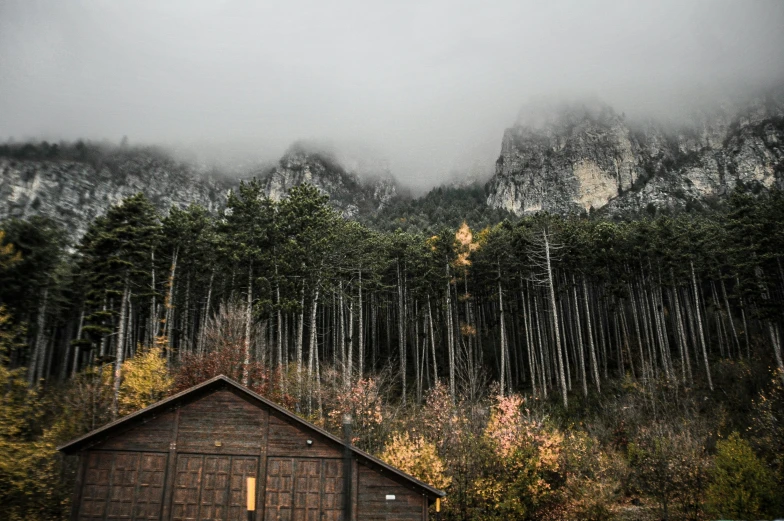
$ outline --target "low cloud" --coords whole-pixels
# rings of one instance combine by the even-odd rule
[[[120,140],[126,134],[132,142],[221,151],[220,155],[276,160],[292,142],[303,139],[330,143],[337,150],[354,150],[370,164],[387,166],[400,181],[421,188],[442,182],[457,171],[478,175],[492,171],[504,129],[514,122],[521,106],[539,97],[597,96],[630,115],[671,117],[692,103],[770,85],[784,78],[784,3],[779,1],[519,2],[390,2],[383,5],[361,1],[313,2],[185,1],[102,1],[6,0],[0,3],[0,139],[17,138]]]

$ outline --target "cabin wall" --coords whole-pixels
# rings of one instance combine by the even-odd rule
[[[268,453],[269,457],[278,456],[286,456],[316,458],[343,458],[342,448],[336,447],[333,441],[314,432],[305,432],[283,419],[273,414],[269,418],[269,438]],[[311,440],[312,444],[308,445],[306,440]]]
[[[181,521],[205,518],[246,521],[246,477],[256,477],[256,521],[299,520],[342,521],[345,503],[344,450],[327,437],[295,424],[281,413],[249,400],[239,392],[228,388],[197,396],[191,401],[106,438],[83,450],[72,519],[82,521],[102,521],[112,519],[157,519]],[[352,466],[352,521],[410,521],[427,519],[427,498],[375,469],[353,460]]]
[[[176,451],[184,453],[248,454],[258,456],[262,449],[264,441],[264,429],[269,416],[267,411],[239,397],[230,391],[226,390],[214,393],[180,408],[176,442]]]
[[[153,418],[118,435],[114,435],[95,446],[92,450],[114,450],[147,452],[168,452],[174,427],[175,417],[174,412],[167,412],[157,417]]]
[[[418,521],[427,519],[427,497],[399,483],[375,469],[359,464],[358,469],[357,521]]]

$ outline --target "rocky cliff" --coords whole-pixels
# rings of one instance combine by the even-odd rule
[[[630,123],[610,107],[597,101],[564,104],[522,110],[515,126],[505,132],[494,176],[487,185],[487,204],[521,215],[543,210],[559,213],[602,211],[611,214],[646,211],[662,208],[679,209],[702,206],[734,189],[739,184],[753,190],[784,186],[784,95],[767,95],[741,107],[719,107],[691,116],[686,124],[665,126],[651,121]]]
[[[347,219],[374,214],[386,206],[395,196],[397,192],[396,182],[389,176],[361,180],[357,172],[349,172],[330,154],[323,152],[314,152],[300,145],[295,144],[283,156],[276,167],[260,176],[268,194],[273,200],[279,200],[293,187],[306,182],[312,184],[329,196],[332,203]]]
[[[327,194],[334,205],[347,218],[372,214],[388,204],[396,194],[396,183],[388,177],[362,181],[356,173],[348,172],[327,154],[310,152],[299,146],[292,147],[275,167],[231,175],[177,161],[161,150],[149,148],[128,148],[79,143],[75,145],[58,146],[45,143],[0,146],[0,221],[7,218],[24,218],[34,215],[47,216],[57,221],[74,240],[83,234],[93,219],[124,198],[139,192],[143,192],[162,213],[174,205],[184,207],[192,203],[201,205],[213,212],[219,212],[225,205],[227,192],[238,185],[240,178],[259,177],[269,196],[279,200],[292,187],[308,181]]]
[[[39,146],[38,150],[12,153],[0,158],[0,220],[8,218],[24,218],[34,215],[46,216],[56,220],[73,239],[80,237],[95,218],[124,198],[142,191],[159,210],[166,210],[174,205],[183,207],[193,203],[200,204],[212,211],[217,211],[225,201],[226,191],[234,184],[215,176],[210,176],[178,162],[157,151],[146,149],[125,150],[119,149],[109,150],[86,147],[84,154],[58,153],[42,153]]]
[[[386,170],[375,168],[375,177],[363,176],[356,168],[349,170],[332,155],[300,144],[292,146],[275,166],[226,173],[180,161],[158,149],[76,143],[69,145],[32,144],[0,145],[0,219],[46,215],[59,222],[74,240],[81,236],[94,218],[129,195],[142,192],[161,210],[196,203],[218,213],[225,204],[227,191],[237,186],[241,178],[259,177],[269,197],[281,199],[292,187],[308,181],[330,196],[331,203],[347,218],[360,218],[383,228],[411,220],[422,230],[448,220],[444,211],[485,222],[508,211],[518,215],[544,210],[561,213],[598,211],[610,215],[703,207],[741,185],[755,191],[784,186],[784,88],[776,95],[771,94],[741,106],[727,104],[697,113],[684,124],[667,126],[651,121],[631,122],[605,104],[595,101],[523,109],[516,124],[505,132],[494,176],[485,186],[486,206],[474,198],[472,189],[450,193],[450,203],[442,197],[423,197],[419,206],[404,196]]]

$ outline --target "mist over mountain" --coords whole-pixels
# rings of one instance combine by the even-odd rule
[[[126,134],[131,143],[153,144],[218,156],[222,162],[258,161],[274,165],[295,140],[331,141],[337,150],[364,146],[388,164],[401,183],[421,192],[445,182],[454,170],[491,175],[503,134],[523,104],[545,98],[561,100],[593,94],[630,118],[676,119],[699,103],[713,103],[784,79],[784,5],[777,1],[703,1],[531,3],[527,2],[462,2],[459,9],[443,0],[372,7],[354,0],[329,3],[305,2],[276,4],[230,1],[111,2],[74,2],[6,0],[0,4],[0,140],[110,140],[117,143]]]
[[[756,96],[728,103],[701,106],[699,110],[679,117],[678,121],[632,120],[597,99],[525,107],[519,114],[517,123],[506,131],[495,175],[488,185],[488,204],[520,215],[545,210],[561,214],[599,210],[614,213],[700,208],[726,195],[739,186],[756,192],[782,186],[784,170],[784,89],[779,87]]]
[[[294,142],[275,164],[253,161],[211,164],[158,148],[100,144],[31,142],[3,145],[0,152],[0,218],[40,215],[52,217],[79,238],[90,221],[129,195],[142,191],[160,211],[197,204],[217,213],[225,206],[228,191],[237,189],[240,182],[258,178],[267,196],[279,201],[295,186],[309,182],[325,194],[345,218],[361,220],[381,229],[431,232],[442,225],[457,227],[464,219],[474,226],[487,226],[508,217],[546,211],[563,215],[599,212],[611,216],[633,216],[707,208],[719,202],[737,187],[756,193],[784,187],[784,88],[780,87],[750,98],[701,108],[677,122],[630,118],[597,98],[528,105],[519,110],[517,122],[504,133],[493,176],[455,175],[449,182],[424,193],[412,192],[386,164],[354,150],[341,151],[333,144],[308,141]]]

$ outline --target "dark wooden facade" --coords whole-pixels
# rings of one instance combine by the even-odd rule
[[[404,521],[427,520],[429,504],[445,494],[384,463],[305,421],[224,376],[219,376],[63,445],[58,449],[80,460],[71,519],[82,521],[126,520],[163,521],[247,521],[247,477],[257,478],[255,521]]]

